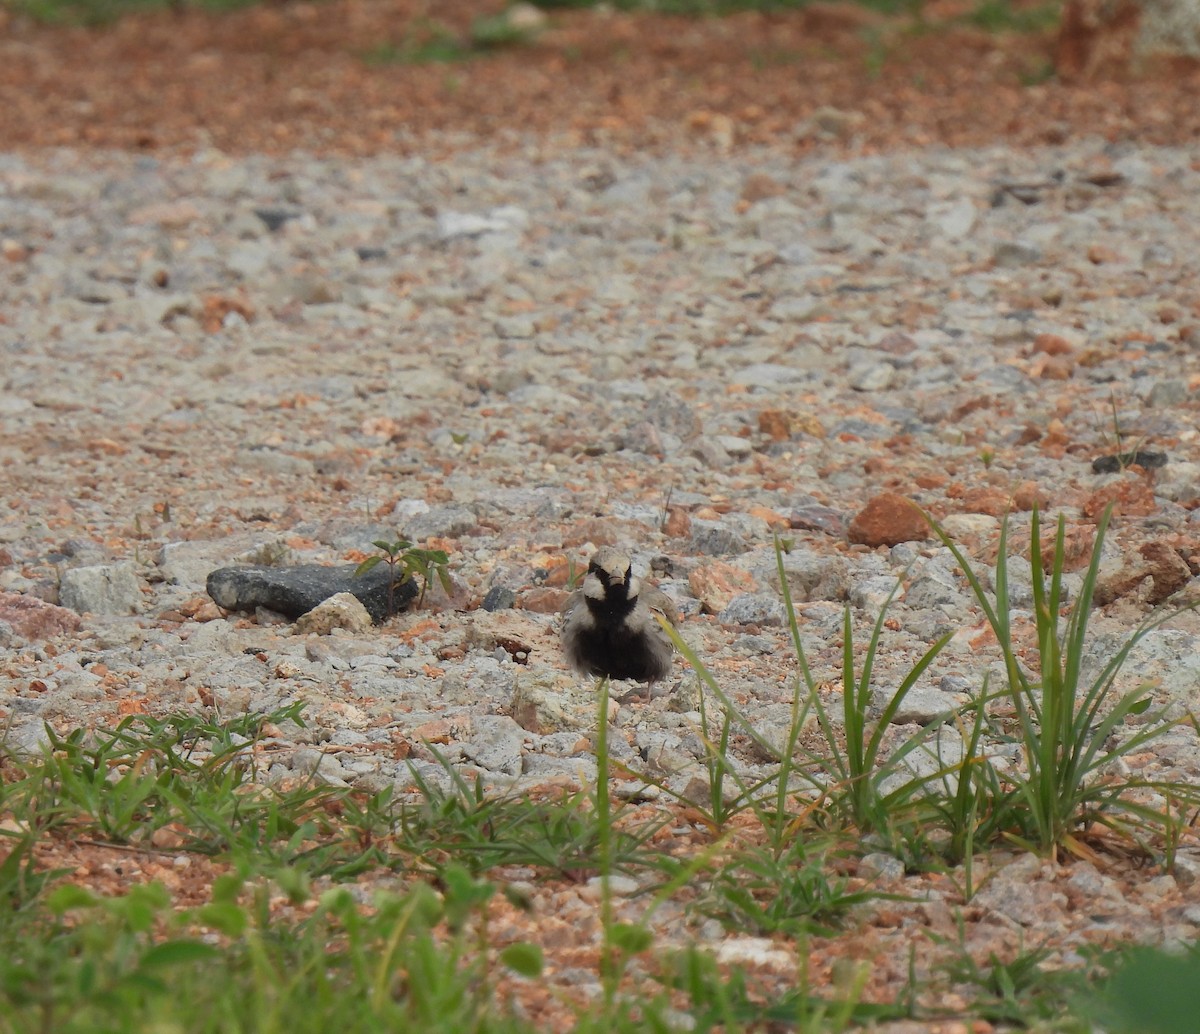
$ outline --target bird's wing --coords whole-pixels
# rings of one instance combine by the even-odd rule
[[[662,591],[650,586],[646,586],[642,590],[640,595],[651,611],[661,614],[672,626],[677,627],[679,620],[677,611],[671,599]]]
[[[584,594],[582,589],[577,589],[571,593],[561,609],[560,613],[564,620],[569,618],[582,602],[584,598]]]

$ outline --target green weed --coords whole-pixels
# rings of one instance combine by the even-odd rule
[[[358,565],[354,575],[361,576],[372,570],[381,563],[387,564],[390,572],[387,613],[391,617],[395,612],[395,589],[415,578],[420,579],[420,589],[415,605],[418,609],[422,605],[431,581],[436,577],[444,592],[449,593],[452,587],[449,571],[449,556],[445,551],[418,547],[403,537],[398,537],[395,541],[377,540],[372,542],[381,552],[368,558]]]
[[[934,521],[933,530],[956,558],[1000,646],[1007,678],[1004,698],[1015,713],[1025,765],[1022,771],[1006,772],[1004,778],[1017,792],[1004,798],[1007,818],[1016,827],[1005,834],[1030,848],[1054,855],[1061,848],[1084,853],[1077,836],[1095,822],[1135,839],[1142,834],[1161,835],[1172,822],[1169,811],[1137,801],[1138,793],[1163,794],[1178,802],[1200,803],[1200,791],[1173,783],[1114,775],[1111,762],[1139,751],[1188,718],[1168,718],[1165,708],[1154,709],[1147,687],[1119,693],[1114,684],[1128,656],[1143,637],[1181,611],[1163,610],[1143,622],[1092,680],[1084,680],[1085,649],[1093,594],[1099,573],[1102,547],[1112,507],[1101,516],[1079,594],[1068,607],[1063,577],[1066,565],[1065,518],[1059,517],[1048,570],[1044,562],[1040,514],[1033,511],[1030,548],[1038,676],[1028,673],[1019,659],[1012,629],[1007,552],[1007,522],[1002,526],[992,597],[957,546]],[[1137,717],[1137,731],[1126,734],[1125,721]]]

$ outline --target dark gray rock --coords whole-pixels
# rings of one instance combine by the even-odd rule
[[[511,589],[500,585],[491,587],[486,594],[481,605],[483,610],[490,612],[512,608],[517,594]]]
[[[287,222],[299,218],[302,213],[295,209],[271,206],[269,207],[255,208],[254,214],[265,224],[269,231],[275,232]]]
[[[206,585],[209,596],[226,610],[251,611],[262,606],[294,619],[309,611],[333,595],[343,592],[355,595],[377,623],[389,617],[389,584],[391,577],[387,564],[381,564],[359,577],[355,576],[356,565],[328,566],[308,564],[282,567],[253,566],[220,568],[209,574]],[[411,581],[394,586],[392,597],[393,612],[402,609],[417,596],[417,585]]]

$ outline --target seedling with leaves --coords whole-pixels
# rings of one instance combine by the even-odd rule
[[[449,593],[451,589],[448,554],[442,550],[417,547],[407,539],[399,537],[393,542],[382,539],[372,541],[381,552],[366,559],[356,568],[355,577],[361,576],[372,570],[380,563],[386,563],[390,570],[387,613],[389,617],[395,614],[395,589],[416,577],[420,578],[420,588],[416,603],[417,608],[421,606],[431,581],[435,576],[445,592]]]

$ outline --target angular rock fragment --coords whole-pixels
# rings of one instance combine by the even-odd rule
[[[133,565],[128,562],[75,568],[63,572],[60,587],[60,602],[66,607],[78,613],[90,613],[102,615],[127,615],[140,609],[142,596]]]
[[[895,493],[885,492],[873,497],[849,524],[848,539],[853,543],[859,543],[874,547],[881,545],[893,546],[905,541],[922,541],[930,537],[929,527],[917,505],[905,497]]]
[[[352,633],[360,633],[368,631],[372,622],[371,616],[361,602],[349,593],[340,593],[331,597],[301,616],[296,623],[296,632],[329,635],[335,628],[343,629]]]
[[[80,617],[71,610],[50,604],[30,595],[8,592],[0,592],[0,622],[8,625],[17,635],[27,640],[40,640],[64,633],[78,631],[81,626]]]

